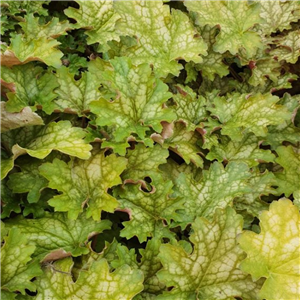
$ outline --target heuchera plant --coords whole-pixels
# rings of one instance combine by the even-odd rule
[[[185,300],[300,300],[300,115],[298,111],[300,100],[300,1],[80,1],[71,1],[1,1],[1,82],[2,86],[1,119],[2,144],[1,149],[2,207],[1,248],[1,300],[152,300],[156,299]]]

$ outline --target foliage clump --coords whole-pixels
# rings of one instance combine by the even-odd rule
[[[102,300],[182,299],[223,300],[234,299],[253,300],[300,299],[299,231],[300,187],[300,80],[300,1],[109,1],[77,1],[1,1],[1,8],[1,133],[2,224],[1,231],[1,299],[33,300],[60,299]]]

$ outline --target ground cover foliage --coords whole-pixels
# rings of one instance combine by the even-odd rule
[[[1,146],[2,212],[1,298],[9,300],[91,300],[98,299],[117,300],[134,299],[219,300],[240,299],[293,300],[300,299],[299,217],[300,199],[300,88],[300,1],[210,1],[1,1],[1,82],[2,86],[1,119],[2,142]]]

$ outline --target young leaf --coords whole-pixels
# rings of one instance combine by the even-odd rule
[[[86,245],[89,238],[98,233],[110,228],[111,222],[106,220],[96,222],[91,219],[86,219],[85,215],[80,215],[78,219],[74,221],[68,219],[66,214],[62,213],[48,213],[43,218],[35,219],[26,219],[20,217],[8,220],[5,224],[8,228],[17,227],[20,231],[22,235],[26,237],[28,243],[37,246],[33,254],[36,259],[50,261],[72,255],[73,256],[78,256],[89,253],[90,251]]]
[[[131,133],[135,133],[141,140],[145,139],[145,134],[151,126],[156,132],[161,132],[162,128],[161,122],[166,121],[171,122],[175,117],[174,113],[169,109],[163,108],[163,104],[173,95],[168,92],[168,86],[154,76],[148,64],[134,66],[128,58],[122,57],[110,61],[111,66],[105,66],[105,63],[99,60],[95,62],[95,68],[98,72],[99,79],[105,88],[105,92],[111,95],[112,101],[109,101],[103,98],[90,104],[91,111],[97,115],[96,124],[102,126],[107,125],[114,126],[115,130],[114,135],[117,143],[129,137]]]
[[[45,267],[43,275],[37,278],[36,282],[38,293],[34,299],[39,300],[54,299],[58,300],[73,299],[97,299],[101,300],[114,299],[130,300],[143,289],[143,276],[141,271],[137,270],[131,270],[129,266],[124,265],[111,273],[109,271],[109,265],[105,259],[93,262],[89,269],[80,272],[76,282],[73,281],[71,272],[73,263],[71,258],[65,258]]]
[[[18,291],[25,295],[25,289],[32,291],[36,290],[35,284],[31,280],[36,276],[41,275],[41,271],[39,265],[37,261],[32,261],[31,256],[35,250],[35,246],[28,243],[27,237],[21,234],[20,230],[16,228],[12,228],[9,232],[8,236],[4,237],[4,243],[1,249],[1,291],[11,292]]]
[[[163,5],[163,1],[146,1],[133,1],[125,2],[119,1],[114,3],[115,10],[118,12],[121,18],[117,25],[121,34],[135,36],[138,42],[137,46],[126,49],[123,54],[132,58],[134,64],[140,64],[142,63],[153,64],[156,74],[162,77],[166,77],[169,73],[178,75],[182,66],[178,64],[176,60],[182,59],[187,61],[201,62],[201,54],[206,54],[207,46],[199,36],[199,33],[195,30],[187,16],[182,11],[173,9],[171,14],[169,6]]]
[[[260,217],[260,222],[261,232],[258,234],[249,231],[243,233],[239,239],[240,246],[247,254],[247,258],[242,262],[241,267],[243,271],[251,274],[254,280],[264,277],[267,278],[262,288],[259,293],[260,299],[272,300],[291,299],[299,299],[300,281],[299,252],[299,239],[300,217],[298,209],[293,205],[291,201],[287,199],[277,201],[271,203],[269,211],[263,212]]]
[[[238,246],[236,240],[236,236],[242,232],[242,226],[243,222],[242,217],[236,214],[233,209],[228,207],[225,211],[219,209],[215,212],[213,221],[210,222],[203,218],[198,218],[192,223],[193,233],[190,239],[194,246],[193,252],[189,255],[182,247],[178,245],[165,244],[161,246],[159,256],[163,266],[163,270],[158,272],[158,278],[169,287],[175,287],[169,292],[165,292],[156,299],[212,299],[225,300],[237,297],[247,300],[256,299],[256,294],[258,285],[254,284],[249,276],[238,268],[239,264],[245,256],[243,252]]]
[[[113,154],[105,157],[104,150],[98,153],[94,152],[92,157],[88,160],[72,159],[68,164],[63,161],[58,159],[54,159],[53,163],[49,163],[43,164],[40,168],[40,173],[49,180],[49,187],[62,192],[62,194],[56,196],[49,200],[49,204],[54,207],[56,211],[61,211],[68,212],[69,218],[75,220],[82,211],[85,206],[87,206],[86,211],[87,218],[92,216],[94,220],[99,220],[101,215],[101,210],[112,212],[118,205],[117,200],[106,191],[113,186],[121,183],[120,175],[126,167],[127,161],[125,158],[117,157]]]
[[[214,50],[220,53],[224,53],[227,51],[234,55],[238,53],[241,48],[250,56],[255,53],[257,49],[261,47],[262,45],[259,35],[255,32],[251,30],[255,24],[260,23],[261,19],[259,15],[259,7],[258,3],[252,3],[250,4],[246,1],[213,1],[205,0],[203,1],[185,1],[185,5],[190,12],[196,13],[196,24],[204,26],[205,25],[209,25],[213,26],[218,25],[220,26],[220,32],[213,47]]]

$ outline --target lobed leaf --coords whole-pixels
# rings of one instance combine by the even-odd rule
[[[106,157],[104,151],[99,152],[94,152],[92,157],[88,160],[72,159],[68,164],[63,161],[58,159],[54,159],[53,163],[49,163],[43,164],[40,168],[40,172],[45,178],[49,180],[49,188],[56,189],[62,193],[49,200],[49,204],[54,207],[56,211],[68,212],[68,217],[73,220],[77,219],[82,210],[87,205],[86,212],[87,219],[92,216],[95,221],[99,220],[101,215],[101,210],[112,212],[118,205],[117,200],[108,193],[108,189],[121,183],[120,175],[126,167],[127,161],[125,158],[117,157],[113,154]]]
[[[300,280],[299,255],[299,231],[300,225],[298,209],[294,206],[290,200],[285,199],[271,203],[269,211],[264,211],[260,217],[260,222],[261,232],[258,234],[248,231],[243,233],[239,239],[240,246],[247,254],[247,258],[242,262],[241,267],[243,271],[251,274],[254,280],[256,280],[262,277],[267,278],[262,287],[259,293],[260,299],[299,299]]]
[[[202,1],[185,1],[185,5],[190,12],[196,12],[196,24],[204,26],[205,25],[213,26],[218,25],[220,28],[220,32],[216,38],[216,42],[214,43],[213,50],[220,53],[224,53],[228,50],[233,55],[238,53],[241,48],[250,56],[255,53],[257,49],[262,47],[262,43],[258,34],[252,29],[254,25],[261,22],[261,19],[259,15],[259,7],[258,3],[249,3],[246,1],[213,1],[206,0]]]
[[[245,256],[243,252],[237,245],[236,236],[242,232],[242,217],[236,214],[233,209],[229,208],[225,210],[216,210],[213,221],[210,222],[203,218],[198,218],[192,223],[193,233],[189,239],[194,245],[192,253],[187,253],[181,246],[177,245],[165,244],[161,246],[159,255],[164,269],[158,272],[158,278],[169,287],[175,287],[170,291],[166,292],[159,296],[158,299],[227,299],[235,297],[241,297],[244,299],[255,299],[256,292],[260,285],[252,282],[249,276],[238,268],[239,265]]]
[[[4,292],[2,296],[7,297],[6,296],[14,298],[9,292],[20,291],[24,296],[26,288],[30,291],[35,291],[36,287],[34,283],[30,281],[36,276],[41,275],[41,271],[39,265],[37,261],[32,261],[31,256],[35,250],[35,246],[28,243],[27,237],[23,236],[18,228],[13,228],[9,231],[8,236],[4,237],[4,243],[1,249],[1,293]]]
[[[72,255],[74,257],[89,253],[90,251],[87,246],[88,240],[94,235],[110,228],[111,222],[106,220],[96,222],[91,219],[87,219],[83,214],[75,221],[68,219],[66,214],[62,213],[48,213],[43,218],[35,219],[26,219],[20,217],[8,220],[5,224],[8,228],[16,227],[27,240],[29,245],[34,245],[35,249],[33,255],[37,260],[52,261]]]
[[[129,266],[125,265],[110,273],[107,261],[104,259],[94,262],[87,271],[81,271],[76,282],[73,281],[71,273],[73,263],[71,258],[66,258],[46,266],[44,269],[44,274],[38,278],[36,282],[38,293],[34,299],[37,300],[55,299],[59,300],[68,299],[82,299],[83,297],[87,299],[97,299],[101,300],[112,299],[119,299],[130,300],[135,295],[141,291],[143,287],[142,283],[143,279],[142,273],[138,270],[131,270]]]
[[[126,50],[126,55],[132,58],[134,64],[149,63],[153,64],[156,72],[159,76],[166,77],[168,73],[178,75],[182,66],[178,64],[177,60],[182,59],[188,61],[201,62],[201,54],[206,54],[207,47],[185,14],[179,10],[173,9],[170,14],[169,8],[160,1],[135,1],[125,2],[119,1],[114,3],[114,8],[122,18],[117,25],[119,32],[123,35],[130,35],[136,37],[137,41],[137,45]]]
[[[150,131],[149,127],[153,128],[156,132],[161,132],[162,128],[161,121],[172,121],[175,117],[173,112],[167,108],[163,108],[163,104],[171,97],[167,85],[153,75],[151,69],[147,64],[142,64],[135,67],[129,58],[121,57],[110,61],[111,66],[100,60],[97,60],[94,66],[97,72],[102,71],[100,73],[100,80],[104,87],[106,93],[111,100],[102,98],[98,101],[92,102],[90,106],[93,113],[97,115],[96,123],[100,126],[108,125],[115,127],[114,136],[117,142],[122,141],[127,138],[133,133],[143,140],[147,131]]]

